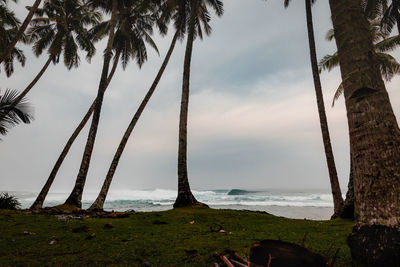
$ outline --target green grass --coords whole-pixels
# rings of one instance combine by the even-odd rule
[[[216,259],[212,256],[215,252],[230,249],[247,258],[251,244],[264,239],[276,239],[301,244],[303,237],[307,233],[306,243],[314,252],[323,253],[332,245],[330,256],[340,247],[336,266],[349,266],[351,261],[349,250],[345,242],[347,236],[351,231],[353,222],[338,219],[331,221],[321,221],[293,220],[255,212],[197,208],[195,209],[179,209],[161,212],[136,213],[127,218],[119,219],[101,219],[95,218],[80,220],[61,221],[53,216],[27,214],[21,211],[0,211],[0,266],[41,265],[89,265],[94,266],[103,265],[123,265],[136,266],[146,261],[155,266],[210,266]],[[89,232],[73,233],[72,229],[87,225]],[[227,233],[212,232],[209,228],[218,229],[220,225]],[[111,222],[113,226],[111,229],[103,228],[105,224]],[[48,244],[54,239],[58,241],[52,245]],[[95,233],[94,239],[87,238]],[[24,234],[25,230],[34,234]],[[166,224],[153,224],[157,221]],[[190,225],[191,220],[196,223]]]

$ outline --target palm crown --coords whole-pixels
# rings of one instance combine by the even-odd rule
[[[125,68],[130,60],[135,59],[140,68],[147,59],[147,53],[146,42],[158,52],[157,46],[151,37],[153,33],[153,26],[156,20],[155,11],[156,7],[152,1],[122,1],[119,4],[119,11],[117,15],[117,22],[115,35],[113,44],[113,48],[115,55],[120,54],[123,68]],[[89,32],[90,39],[97,41],[108,35],[110,27],[110,21],[105,21],[93,27]],[[107,11],[109,7],[104,5],[101,7]]]
[[[380,24],[379,20],[373,20],[370,25],[370,31],[379,64],[380,69],[382,76],[386,81],[390,81],[393,77],[395,75],[400,73],[400,65],[396,59],[391,55],[387,53],[393,51],[396,47],[400,45],[400,36],[387,37],[387,35],[380,30]],[[327,55],[319,62],[319,66],[320,70],[331,70],[339,65],[339,60],[338,53],[336,52],[331,55]],[[334,105],[335,100],[337,100],[343,92],[343,88],[341,84],[336,92],[333,100],[332,105]],[[333,28],[327,32],[326,38],[328,41],[332,41],[335,38]]]
[[[49,55],[53,57],[53,62],[57,63],[61,54],[63,53],[64,63],[68,69],[78,66],[80,59],[78,53],[78,48],[87,52],[86,58],[89,60],[95,54],[95,48],[92,42],[88,36],[88,29],[85,27],[98,24],[101,18],[101,13],[95,11],[88,5],[84,2],[79,0],[66,0],[64,1],[56,0],[45,2],[43,8],[38,8],[35,13],[36,17],[32,21],[28,33],[29,41],[34,43],[33,50],[36,56],[40,56],[47,47]]]
[[[21,23],[15,16],[14,12],[10,11],[7,6],[7,0],[1,0],[0,3],[0,54],[3,54],[17,34]],[[2,62],[6,73],[7,77],[11,76],[14,71],[14,61],[15,59],[24,67],[26,59],[22,50],[14,47],[10,55]],[[25,41],[25,36],[23,36],[22,40]],[[13,0],[15,2],[17,1]]]
[[[191,1],[187,0],[170,0],[165,2],[161,7],[162,13],[160,20],[161,21],[166,24],[171,20],[173,21],[175,29],[180,32],[180,37],[183,38],[186,33],[188,29],[189,25],[191,10]],[[223,8],[223,3],[219,0],[196,0],[200,3],[197,5],[198,9],[196,13],[195,22],[194,37],[195,39],[198,35],[202,40],[203,36],[203,32],[207,35],[211,35],[211,27],[209,23],[211,17],[207,6],[211,6],[215,12],[218,16],[222,16],[224,11]]]

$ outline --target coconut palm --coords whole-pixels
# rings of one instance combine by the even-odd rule
[[[101,14],[91,10],[79,0],[53,0],[44,3],[43,8],[39,8],[35,11],[36,16],[31,22],[31,26],[28,30],[27,35],[29,42],[33,43],[33,51],[36,56],[40,56],[46,49],[49,55],[47,60],[42,68],[32,81],[15,100],[13,105],[17,105],[34,86],[46,71],[51,62],[55,64],[59,63],[60,56],[63,55],[63,61],[67,68],[78,67],[80,60],[77,50],[81,49],[87,52],[86,57],[89,61],[95,52],[95,48],[88,34],[86,26],[97,24],[101,18]],[[3,116],[7,114],[6,110]]]
[[[81,207],[81,203],[82,195],[90,162],[98,127],[103,99],[107,84],[107,80],[109,73],[109,66],[112,58],[115,33],[117,22],[118,9],[120,5],[118,0],[112,0],[112,2],[106,1],[95,1],[93,2],[108,12],[111,10],[111,17],[108,28],[108,39],[106,48],[104,52],[104,56],[102,72],[94,108],[92,120],[83,156],[81,164],[74,188],[65,202],[65,204],[78,207]]]
[[[376,54],[369,28],[369,24],[363,13],[360,0],[329,0],[334,30],[337,34],[335,38],[338,50],[339,62],[343,84],[349,131],[351,159],[353,164],[356,222],[356,226],[348,238],[347,242],[350,247],[355,266],[396,266],[400,261],[399,250],[400,252],[400,207],[399,203],[400,187],[400,131],[383,81],[377,54]]]
[[[376,53],[380,65],[380,69],[382,76],[386,81],[390,81],[394,75],[399,74],[400,70],[400,65],[394,57],[386,53],[394,50],[400,43],[400,37],[398,36],[389,37],[380,30],[380,20],[373,20],[370,25],[370,30]],[[352,162],[350,162],[350,172],[348,185],[348,189],[341,216],[343,218],[347,218],[354,219],[354,192]],[[331,55],[326,55],[319,63],[319,70],[331,70],[339,65],[339,61],[337,51]],[[332,108],[335,102],[343,93],[344,88],[341,82],[335,93],[332,103]],[[334,38],[334,31],[332,29],[327,32],[326,39],[331,42]]]
[[[182,18],[186,16],[186,12],[182,5],[178,4],[183,2],[164,1],[161,5],[160,12],[161,10],[161,17],[157,20],[161,33],[165,34],[166,32],[168,22],[172,19],[174,20],[176,30],[168,51],[157,75],[151,86],[133,117],[125,132],[111,163],[102,187],[97,198],[90,208],[92,210],[102,210],[112,181],[120,159],[131,134],[144,109],[149,101],[155,90],[166,68],[173,51],[175,47],[176,41],[184,36],[186,20]]]
[[[11,39],[7,47],[3,50],[1,50],[0,63],[0,64],[5,60],[12,54],[14,53],[14,50],[15,46],[20,39],[24,37],[24,33],[30,22],[34,14],[39,6],[41,2],[41,0],[36,0],[31,8],[29,8],[29,12],[22,25],[16,33],[12,40]],[[2,3],[6,4],[8,0],[1,0]],[[12,1],[16,2],[16,0]]]
[[[26,99],[24,99],[18,103],[18,105],[13,106],[11,110],[0,120],[0,135],[6,135],[9,129],[22,122],[28,124],[33,120],[32,110],[31,106],[27,103]],[[11,106],[14,101],[18,96],[18,91],[14,90],[7,89],[2,96],[0,94],[0,115]]]
[[[332,148],[327,120],[324,103],[321,83],[320,81],[316,51],[314,34],[312,16],[311,4],[315,2],[315,0],[305,0],[307,23],[308,36],[309,42],[311,65],[313,74],[314,84],[316,95],[317,105],[319,114],[320,124],[324,146],[326,159],[328,168],[332,194],[333,195],[334,209],[334,215],[331,217],[337,217],[340,213],[342,209],[344,200],[342,196],[332,149]],[[285,0],[284,3],[285,7],[289,6],[290,0]]]
[[[140,68],[147,58],[147,53],[145,43],[149,43],[154,48],[158,51],[154,42],[150,36],[152,32],[152,24],[154,20],[153,15],[149,11],[151,7],[150,2],[146,1],[141,4],[139,2],[133,3],[129,3],[128,7],[125,2],[120,4],[120,12],[118,13],[117,24],[113,43],[114,59],[114,63],[107,80],[106,90],[114,75],[119,61],[122,58],[122,67],[125,69],[130,59],[135,59]],[[53,168],[45,184],[37,198],[30,209],[38,209],[42,207],[45,198],[50,188],[61,165],[73,143],[93,113],[95,106],[96,99],[92,104],[82,120],[69,139]],[[89,34],[91,38],[97,41],[101,39],[106,35],[110,28],[111,20],[108,20],[97,25],[90,30]]]
[[[48,193],[63,162],[74,142],[86,124],[89,120],[94,110],[96,100],[94,100],[87,112],[71,136],[68,140],[51,171],[49,176],[41,190],[39,194],[32,205],[31,205],[30,209],[33,210],[41,209]],[[114,62],[107,81],[107,88],[112,78],[113,77],[119,62],[120,54],[116,54],[114,57]]]
[[[188,115],[189,93],[190,74],[191,60],[194,40],[197,36],[202,37],[202,32],[201,23],[203,26],[204,31],[208,36],[211,32],[211,28],[209,24],[210,16],[206,6],[211,6],[215,11],[218,16],[222,16],[223,12],[223,3],[219,0],[182,0],[186,10],[188,10],[187,39],[184,63],[183,79],[181,101],[180,115],[179,132],[178,165],[178,195],[173,206],[176,208],[200,204],[195,198],[191,192],[188,178],[187,163],[187,127]]]
[[[379,20],[374,20],[370,25],[370,29],[374,46],[378,60],[380,65],[380,69],[382,76],[386,81],[390,81],[395,75],[400,73],[400,65],[396,59],[388,53],[392,51],[397,48],[400,44],[400,36],[396,35],[396,36],[389,37],[385,34],[380,31],[380,24]],[[338,53],[336,52],[330,55],[326,55],[319,63],[319,70],[326,70],[330,71],[339,65]],[[343,87],[341,83],[336,91],[332,103],[333,107],[335,102],[343,93]],[[334,38],[334,33],[333,28],[327,32],[326,37],[327,41],[332,41]]]
[[[19,30],[21,22],[15,17],[14,12],[10,11],[6,5],[8,1],[2,0],[0,2],[0,54],[6,53],[5,52],[8,48],[9,44],[14,40]],[[4,67],[5,71],[7,77],[11,76],[14,71],[14,60],[17,60],[24,67],[26,59],[22,50],[14,46],[11,52],[5,59],[2,63]],[[25,35],[23,35],[23,40],[25,40]]]

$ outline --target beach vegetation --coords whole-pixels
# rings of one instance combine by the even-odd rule
[[[97,218],[79,219],[74,213],[54,216],[34,214],[24,212],[0,211],[0,265],[4,266],[27,265],[36,266],[49,264],[56,265],[96,265],[141,266],[144,262],[154,266],[211,266],[219,260],[213,254],[233,250],[244,258],[249,259],[250,245],[265,239],[273,239],[296,243],[312,251],[332,258],[339,248],[334,266],[351,266],[351,258],[349,249],[346,245],[346,237],[352,231],[353,221],[338,219],[327,221],[293,220],[261,213],[246,211],[203,209],[205,208],[180,208],[161,212],[140,212],[131,214],[128,218],[113,219],[109,218]]]
[[[3,192],[1,193],[0,194],[0,209],[15,210],[19,209],[21,205],[17,198],[14,196],[7,194],[9,193]]]

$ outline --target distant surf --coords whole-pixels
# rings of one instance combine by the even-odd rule
[[[281,206],[304,207],[333,207],[332,197],[330,193],[312,192],[296,192],[274,191],[251,191],[240,189],[223,189],[219,190],[194,190],[193,193],[198,200],[212,206],[226,206],[227,209],[231,206]],[[137,190],[111,191],[107,198],[105,209],[121,210],[120,211],[131,209],[142,211],[146,211],[157,210],[157,207],[164,207],[171,208],[177,195],[177,190],[159,189],[152,190]],[[50,206],[62,203],[66,198],[68,194],[61,191],[61,193],[50,193],[46,199],[45,206]],[[23,208],[27,208],[34,200],[37,194],[22,192],[10,192],[18,197],[22,204]],[[87,208],[96,197],[96,192],[85,192],[83,199],[83,206]]]
[[[240,189],[222,189],[218,190],[193,190],[193,193],[197,199],[213,208],[224,209],[237,209],[242,210],[265,211],[277,215],[291,218],[324,219],[328,219],[332,215],[333,207],[332,196],[328,192],[316,191],[304,191],[300,192],[280,190],[262,190],[256,191]],[[161,189],[154,189],[152,190],[128,190],[110,191],[104,206],[105,210],[125,211],[129,210],[142,211],[159,211],[171,209],[177,195],[177,190]],[[21,208],[28,208],[32,204],[38,193],[26,192],[9,192],[9,193],[16,196],[21,203]],[[68,196],[68,192],[50,192],[43,206],[54,206],[63,203]],[[82,202],[84,208],[88,208],[97,196],[97,192],[90,192],[85,191]]]

